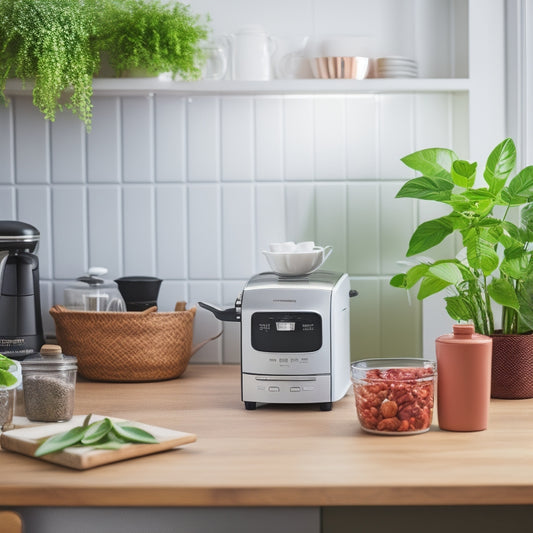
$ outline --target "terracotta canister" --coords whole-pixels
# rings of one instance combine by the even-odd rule
[[[444,430],[457,431],[477,431],[486,429],[488,424],[488,415],[491,391],[492,338],[475,333],[474,326],[470,324],[455,324],[453,328],[453,334],[443,335],[436,339],[437,371],[438,375],[437,390],[437,404],[439,427]]]

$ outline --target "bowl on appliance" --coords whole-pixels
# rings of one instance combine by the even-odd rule
[[[330,255],[333,250],[331,246],[319,247],[321,246],[314,246],[310,249],[300,248],[296,247],[290,251],[262,251],[265,256],[273,272],[279,275],[286,276],[300,276],[309,274],[320,268]]]
[[[357,295],[357,291],[351,290],[347,274],[325,271],[318,271],[303,277],[283,277],[270,272],[253,276],[245,285],[233,308],[221,309],[204,302],[198,302],[201,307],[210,311],[220,320],[240,322],[241,352],[241,398],[248,410],[256,409],[257,403],[301,404],[317,403],[323,411],[331,410],[333,402],[337,401],[345,395],[350,385],[350,333],[349,329],[350,297]]]

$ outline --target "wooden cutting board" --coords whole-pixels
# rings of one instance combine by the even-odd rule
[[[59,452],[46,455],[37,458],[53,463],[79,470],[83,470],[110,463],[172,449],[196,441],[196,435],[131,421],[132,425],[150,432],[159,442],[155,444],[126,444],[117,450],[101,450],[90,447],[69,447]],[[72,418],[69,422],[61,423],[49,423],[42,425],[11,430],[3,433],[0,437],[0,444],[3,449],[23,454],[32,457],[43,439],[55,434],[64,432],[74,427],[82,425],[86,415],[79,415]],[[92,415],[91,422],[103,419],[102,415]],[[125,420],[109,417],[115,422],[122,422]]]

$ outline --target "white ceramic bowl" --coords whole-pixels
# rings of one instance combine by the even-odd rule
[[[309,251],[297,252],[277,252],[263,251],[272,271],[280,275],[292,276],[305,275],[317,270],[325,261],[329,256],[332,250],[332,246],[327,246],[323,248],[319,248]]]

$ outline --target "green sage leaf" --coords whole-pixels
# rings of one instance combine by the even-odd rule
[[[506,180],[513,169],[516,161],[516,148],[512,139],[507,138],[495,147],[487,159],[484,175],[484,179],[489,186],[489,190],[494,193],[500,192],[505,185]]]
[[[83,439],[82,437],[81,443],[85,445],[90,445],[98,442],[104,437],[112,430],[112,426],[111,422],[108,418],[104,418],[103,420],[95,422],[88,426],[85,433]]]
[[[490,296],[496,303],[519,311],[519,301],[513,286],[507,279],[496,278],[488,285],[487,289]]]
[[[409,167],[421,173],[425,176],[432,178],[441,178],[452,181],[450,170],[453,162],[458,159],[457,155],[451,150],[443,148],[431,148],[418,151],[404,157],[400,160]]]
[[[46,439],[37,449],[34,454],[35,457],[39,457],[62,450],[70,446],[80,443],[88,427],[81,426],[77,426],[66,432],[54,435]]]
[[[453,182],[460,187],[469,188],[473,186],[475,182],[477,163],[471,163],[467,161],[461,160],[457,160],[453,162],[451,170],[451,174]]]
[[[441,218],[428,221],[420,224],[411,237],[408,250],[406,256],[412,256],[421,253],[439,244],[444,238],[452,233],[454,228],[453,223],[448,217],[441,217]]]
[[[133,426],[128,426],[116,424],[112,423],[113,427],[113,431],[119,436],[133,443],[151,443],[155,444],[158,443],[157,439],[153,435],[146,431],[140,428]]]
[[[397,192],[396,198],[410,198],[439,201],[448,201],[451,197],[451,192],[453,188],[453,183],[448,180],[440,178],[433,178],[422,176],[410,180],[403,185],[398,193]]]

